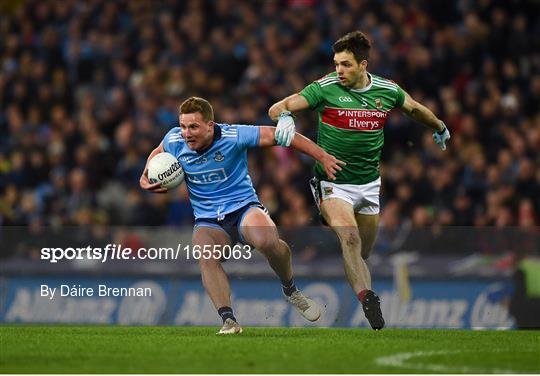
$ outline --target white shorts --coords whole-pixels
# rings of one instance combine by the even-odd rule
[[[379,199],[381,183],[381,177],[369,183],[361,185],[349,184],[338,184],[326,181],[320,181],[313,179],[309,182],[317,205],[320,211],[320,203],[327,199],[334,198],[338,198],[350,203],[353,207],[354,212],[367,215],[375,215],[379,214],[380,208]]]

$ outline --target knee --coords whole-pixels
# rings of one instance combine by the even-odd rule
[[[276,237],[262,237],[255,240],[253,246],[262,253],[267,256],[275,255],[275,254],[279,253],[281,248],[280,239]]]
[[[341,242],[346,248],[351,249],[355,249],[361,245],[361,240],[359,235],[357,231],[353,230],[343,230],[339,235]]]

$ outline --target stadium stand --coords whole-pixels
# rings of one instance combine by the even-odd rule
[[[100,1],[33,1],[3,7],[0,21],[0,222],[2,226],[79,225],[190,225],[193,221],[185,187],[166,195],[147,195],[137,184],[148,153],[177,122],[177,105],[192,94],[210,99],[220,122],[271,124],[266,111],[273,102],[333,70],[331,45],[340,35],[357,28],[366,32],[373,41],[370,71],[392,79],[439,114],[453,132],[447,152],[439,151],[429,132],[396,112],[387,123],[383,164],[382,224],[390,232],[405,227],[465,226],[530,229],[540,224],[540,30],[538,3],[514,1],[317,1],[313,0],[265,1]],[[318,223],[308,186],[312,162],[287,149],[253,150],[250,156],[251,173],[260,197],[278,224],[291,228]],[[298,116],[299,131],[314,139],[316,120],[310,113]]]

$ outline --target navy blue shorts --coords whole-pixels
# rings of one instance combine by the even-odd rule
[[[210,218],[199,218],[195,220],[194,231],[199,227],[208,227],[220,229],[226,233],[230,238],[233,245],[239,242],[245,245],[245,242],[240,230],[240,226],[249,209],[254,208],[260,208],[268,215],[268,211],[260,202],[251,202],[246,205],[232,212],[225,215],[222,219]]]

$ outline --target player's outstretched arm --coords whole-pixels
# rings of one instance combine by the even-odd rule
[[[151,184],[148,178],[148,164],[151,159],[156,155],[160,153],[164,152],[163,143],[160,143],[160,145],[152,151],[147,159],[144,169],[139,181],[140,187],[151,192],[156,193],[165,193],[168,191],[167,188],[161,187],[161,183],[157,183]]]
[[[309,108],[309,104],[305,98],[296,93],[287,97],[276,103],[271,106],[268,112],[269,117],[273,120],[278,120],[281,113],[286,112],[290,112],[292,113],[304,110]]]
[[[294,94],[288,97],[287,97],[271,106],[268,113],[272,120],[278,120],[275,135],[275,139],[278,145],[285,146],[290,146],[295,136],[295,124],[292,115],[293,112],[300,111],[309,108],[309,104],[305,98],[298,94]]]
[[[444,122],[436,117],[431,110],[415,100],[407,93],[405,93],[405,99],[401,109],[406,115],[413,119],[430,128],[434,131],[433,136],[434,141],[440,146],[442,150],[446,150],[446,141],[451,138],[450,133]]]
[[[332,155],[328,153],[315,143],[306,137],[299,133],[296,133],[291,145],[292,147],[301,152],[308,155],[321,163],[329,179],[335,180],[337,171],[341,171],[343,169],[339,165],[346,165],[346,163],[336,158]],[[276,127],[260,126],[259,146],[263,147],[268,146],[273,146],[277,145],[275,139]]]

